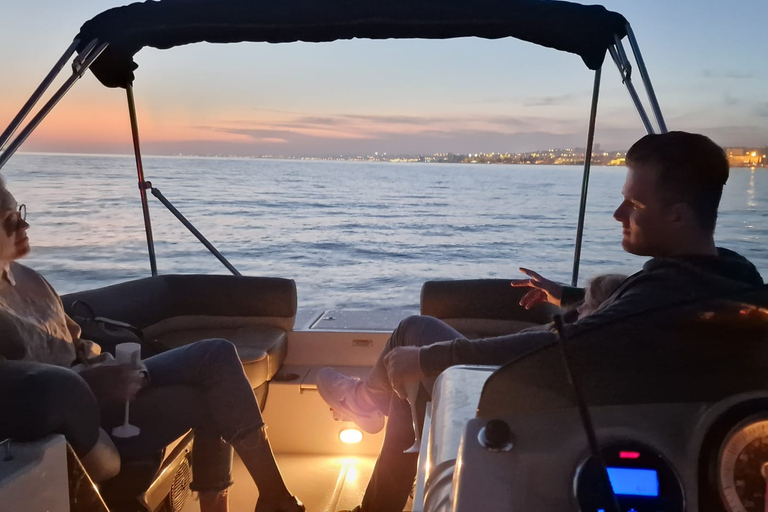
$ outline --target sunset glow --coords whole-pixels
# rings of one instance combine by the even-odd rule
[[[352,154],[378,151],[407,153],[516,151],[584,145],[592,76],[578,57],[512,40],[459,39],[447,41],[347,41],[319,44],[286,44],[192,45],[165,51],[146,49],[138,54],[135,89],[142,145],[149,154],[312,155]],[[634,26],[669,127],[705,132],[723,145],[763,146],[768,138],[768,107],[761,86],[768,77],[764,66],[759,66],[768,37],[758,22],[768,14],[768,5],[760,0],[749,0],[739,6],[751,16],[734,18],[728,5],[712,1],[664,2],[660,0],[632,3],[610,0],[603,4],[624,14]],[[65,9],[49,0],[9,5],[0,21],[0,56],[7,71],[0,79],[0,126],[9,122],[84,22],[98,12],[123,2],[86,0]],[[131,153],[130,136],[124,91],[103,88],[90,73],[79,82],[21,149],[31,151]],[[596,139],[604,147],[622,149],[642,132],[641,125],[611,62],[604,73]],[[50,19],[33,15],[42,8],[57,13]]]

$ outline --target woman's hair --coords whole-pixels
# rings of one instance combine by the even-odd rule
[[[0,212],[4,212],[9,209],[10,209],[11,195],[7,188],[3,177],[0,174]]]
[[[591,300],[595,303],[596,307],[601,304],[613,294],[627,277],[626,275],[618,274],[601,274],[588,280],[587,287],[586,287],[589,291]]]

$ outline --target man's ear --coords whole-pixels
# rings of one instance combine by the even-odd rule
[[[686,203],[680,202],[681,203],[676,203],[670,206],[667,218],[670,223],[687,225],[695,221],[695,214],[690,206]]]

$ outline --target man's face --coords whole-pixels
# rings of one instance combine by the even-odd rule
[[[632,254],[655,257],[667,255],[670,251],[670,243],[675,243],[671,224],[673,216],[669,206],[663,204],[660,191],[656,182],[656,174],[654,170],[641,165],[629,164],[625,183],[622,192],[624,200],[614,213],[614,218],[622,224],[623,232],[622,246],[624,250]]]
[[[5,262],[9,262],[26,256],[30,250],[29,241],[26,233],[29,226],[21,217],[16,200],[11,194],[6,191],[7,196],[5,198],[6,207],[0,213],[0,261]]]

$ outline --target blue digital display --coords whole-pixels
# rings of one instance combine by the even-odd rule
[[[648,469],[607,467],[608,476],[615,495],[626,495],[655,497],[659,497],[659,483],[657,471]]]

